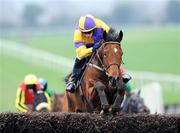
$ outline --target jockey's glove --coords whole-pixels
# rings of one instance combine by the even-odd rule
[[[94,44],[92,50],[94,52],[101,46],[100,42],[98,42]]]

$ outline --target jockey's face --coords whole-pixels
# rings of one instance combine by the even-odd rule
[[[91,32],[83,32],[84,36],[87,38],[91,38],[93,34],[93,31],[89,31]]]
[[[26,85],[26,88],[31,91],[34,90],[36,90],[36,84],[28,84],[30,85]]]

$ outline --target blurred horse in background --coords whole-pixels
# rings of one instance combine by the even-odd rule
[[[150,111],[147,106],[146,106],[142,97],[140,97],[140,89],[137,94],[135,93],[131,93],[125,100],[124,104],[122,108],[122,112],[127,113],[150,113]]]
[[[122,87],[122,78],[119,72],[119,69],[122,62],[122,54],[123,54],[120,43],[123,37],[123,32],[121,31],[117,34],[112,28],[108,33],[104,32],[103,37],[104,39],[102,43],[101,41],[101,46],[91,57],[88,63],[86,64],[87,66],[79,82],[77,92],[73,93],[67,92],[65,92],[63,100],[63,106],[62,111],[65,112],[86,112],[99,111],[108,112],[109,110],[114,111],[119,110],[119,105],[121,101],[122,103],[122,97],[119,92]],[[121,85],[116,85],[119,84]]]
[[[61,112],[62,110],[63,102],[63,98],[64,94],[58,94],[54,93],[54,96],[52,104],[52,110],[50,111],[55,112]]]

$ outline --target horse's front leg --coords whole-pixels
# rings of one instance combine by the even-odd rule
[[[122,102],[124,98],[125,91],[120,83],[119,86],[117,88],[117,93],[116,98],[112,106],[112,113],[115,114],[115,113],[120,111]]]
[[[106,95],[104,89],[105,91],[106,87],[103,83],[98,81],[98,82],[95,83],[94,87],[97,91],[100,99],[101,105],[101,109],[102,107],[103,112],[106,112],[104,113],[108,112],[109,108],[109,106]]]

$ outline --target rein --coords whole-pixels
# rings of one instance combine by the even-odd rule
[[[83,93],[82,88],[80,84],[85,74],[88,67],[89,64],[90,66],[90,63],[94,57],[95,56],[95,52],[94,52],[89,60],[85,69],[77,85],[77,88],[79,88],[81,98],[83,102],[86,106],[89,112],[93,112],[93,108],[91,104],[88,100]]]
[[[119,68],[120,68],[120,64],[114,63],[110,64],[107,66],[104,65],[102,59],[100,57],[98,52],[97,51],[96,55],[102,67],[98,66],[95,64],[90,63],[89,65],[101,71],[106,73],[106,75],[109,75],[107,71],[111,66],[115,65]],[[101,45],[100,49],[101,47],[105,47],[103,46],[110,43],[113,44],[120,45],[120,43],[119,42],[109,41],[110,42],[105,42]]]

